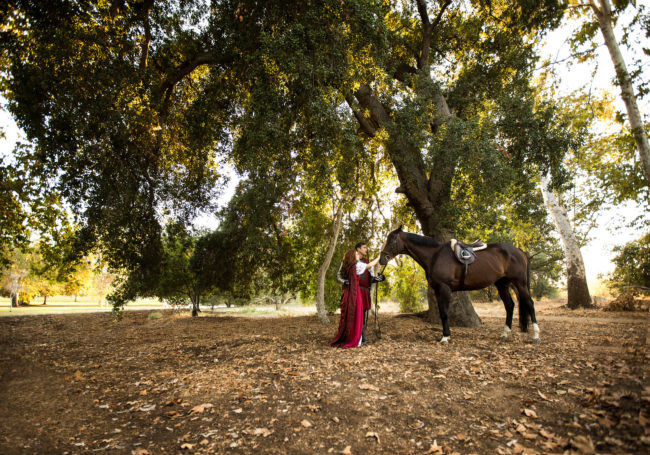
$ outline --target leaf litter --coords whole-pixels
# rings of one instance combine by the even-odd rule
[[[546,318],[539,310],[543,344],[534,346],[523,333],[504,343],[498,339],[503,318],[483,317],[484,325],[474,329],[453,328],[453,343],[443,347],[436,342],[440,331],[418,318],[381,315],[382,338],[359,349],[343,350],[328,348],[339,317],[331,317],[331,325],[321,325],[315,317],[259,318],[212,316],[193,318],[165,313],[162,318],[148,321],[146,312],[127,312],[123,321],[115,325],[108,315],[97,314],[7,318],[0,319],[0,355],[3,367],[0,386],[10,399],[0,409],[0,417],[6,424],[0,431],[0,453],[67,451],[71,453],[102,451],[140,454],[167,452],[215,453],[233,450],[267,453],[417,453],[444,454],[641,453],[650,450],[650,388],[647,384],[647,315],[632,318],[594,311],[571,312],[556,310]]]

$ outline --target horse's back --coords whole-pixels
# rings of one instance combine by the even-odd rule
[[[476,260],[468,266],[465,276],[465,266],[457,261],[449,249],[451,255],[447,261],[453,262],[453,266],[447,279],[452,289],[463,290],[472,290],[484,288],[504,278],[509,279],[520,279],[522,271],[522,267],[525,263],[525,254],[519,249],[510,244],[503,242],[489,243],[486,248],[475,252]]]

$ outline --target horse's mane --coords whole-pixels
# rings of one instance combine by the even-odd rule
[[[409,241],[414,244],[420,246],[436,247],[440,246],[439,242],[434,239],[435,238],[420,235],[411,233],[406,233],[406,236]]]

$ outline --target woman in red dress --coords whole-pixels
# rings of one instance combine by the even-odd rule
[[[361,256],[356,250],[350,250],[344,254],[342,268],[345,272],[349,285],[343,287],[343,293],[340,304],[341,308],[341,316],[338,331],[335,337],[330,343],[331,346],[344,348],[359,347],[361,342],[363,327],[363,301],[361,295],[359,284],[359,276],[367,270],[375,265],[379,261],[379,257],[369,263],[360,262]]]

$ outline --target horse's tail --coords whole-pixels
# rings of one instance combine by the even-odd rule
[[[519,320],[520,328],[522,332],[527,332],[530,316],[531,318],[530,307],[530,301],[529,303],[531,293],[530,290],[530,262],[528,254],[522,250],[519,250],[522,252],[525,264],[526,272],[525,284],[528,296],[518,295],[519,305]]]

